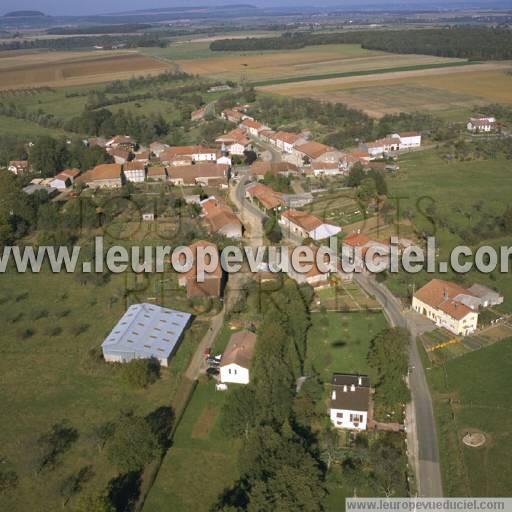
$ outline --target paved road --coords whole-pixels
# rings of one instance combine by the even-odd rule
[[[412,416],[407,423],[413,426],[413,431],[408,433],[408,448],[412,451],[419,495],[426,497],[439,497],[443,496],[436,429],[430,392],[416,343],[412,341],[410,352],[410,366],[414,368],[409,377],[409,384],[412,396],[412,407],[409,408],[409,412]],[[362,274],[354,274],[354,280],[370,293],[374,295],[382,306],[391,325],[409,328],[413,341],[421,332],[421,328],[415,320],[402,312],[401,304],[384,285],[377,283],[374,279]]]

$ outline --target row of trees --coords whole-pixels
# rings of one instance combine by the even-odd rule
[[[227,490],[219,499],[215,509],[223,512],[272,510],[300,510],[312,512],[321,510],[321,501],[325,493],[322,482],[323,472],[316,448],[307,430],[299,425],[294,411],[295,393],[295,380],[302,374],[306,350],[306,336],[310,323],[307,304],[309,298],[305,298],[304,291],[291,281],[285,281],[282,288],[271,293],[262,293],[260,298],[262,319],[258,332],[257,346],[253,361],[252,380],[249,385],[233,389],[221,413],[221,422],[224,430],[231,436],[244,438],[239,457],[240,478],[233,488]]]
[[[474,60],[486,59],[505,60],[512,58],[512,30],[504,28],[469,27],[452,27],[448,28],[401,30],[361,31],[329,33],[300,32],[286,33],[279,37],[263,38],[228,39],[213,41],[210,45],[211,51],[252,51],[297,49],[313,45],[336,44],[344,43],[359,44],[365,49],[381,50],[396,53],[409,53],[463,58]]]

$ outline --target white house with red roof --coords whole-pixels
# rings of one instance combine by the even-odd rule
[[[437,279],[433,279],[414,294],[412,302],[412,309],[417,312],[433,321],[439,327],[444,328],[457,335],[469,335],[476,331],[478,319],[478,310],[481,303],[481,299],[469,290],[453,282]]]
[[[490,132],[496,130],[496,121],[495,117],[491,116],[487,116],[479,115],[480,116],[471,117],[467,124],[467,130],[473,132]]]
[[[316,241],[322,240],[336,235],[342,231],[340,227],[323,221],[319,218],[307,212],[290,209],[282,213],[279,224],[291,234],[301,238],[310,238]]]

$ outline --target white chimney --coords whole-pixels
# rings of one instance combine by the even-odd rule
[[[356,391],[355,390],[355,386],[356,385],[352,384],[350,389],[351,389],[352,392]]]
[[[333,390],[332,393],[332,400],[335,400],[336,398],[336,390]]]
[[[347,392],[347,387],[345,384],[343,387],[343,391],[346,392]]]

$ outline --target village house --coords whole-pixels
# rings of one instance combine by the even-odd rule
[[[191,121],[195,122],[200,121],[204,119],[206,115],[206,109],[203,107],[200,108],[192,112],[190,116]]]
[[[387,155],[387,154],[396,152],[400,150],[400,144],[401,142],[399,136],[390,136],[371,142],[361,144],[361,149],[367,151],[372,158],[376,158]]]
[[[281,214],[279,223],[288,233],[299,237],[303,239],[308,238],[317,241],[325,239],[336,235],[342,231],[340,227],[327,223],[310,213],[293,209],[289,209]]]
[[[16,175],[26,172],[29,170],[29,164],[27,160],[11,160],[8,165],[8,171],[9,171]]]
[[[496,130],[496,121],[495,117],[479,115],[480,116],[471,117],[467,124],[467,130],[476,133],[483,132],[487,133]]]
[[[303,144],[297,145],[294,148],[293,153],[297,160],[298,165],[308,165],[313,161],[320,158],[327,153],[334,151],[338,151],[334,148],[315,141],[310,141]]]
[[[261,183],[255,183],[248,186],[245,191],[245,196],[254,204],[259,208],[266,213],[272,212],[274,213],[278,212],[286,206],[286,201],[283,194],[275,191],[271,188]]]
[[[393,138],[398,138],[400,141],[400,150],[407,149],[416,148],[421,146],[421,141],[422,135],[418,132],[411,131],[407,132],[395,133],[390,136]]]
[[[162,163],[168,165],[177,159],[182,158],[191,159],[192,162],[215,162],[217,157],[217,149],[209,148],[199,145],[195,145],[191,146],[175,146],[163,151],[160,155],[159,158]]]
[[[149,149],[140,149],[134,153],[134,160],[145,163],[146,164],[149,162],[151,157],[151,153]]]
[[[161,166],[150,166],[147,170],[147,177],[148,181],[167,181],[167,172],[165,167]]]
[[[277,148],[286,153],[292,153],[293,149],[296,145],[300,145],[306,143],[306,139],[299,134],[282,131],[277,131],[272,137],[271,141],[275,144]]]
[[[219,186],[227,189],[230,176],[230,168],[226,165],[211,163],[204,163],[186,166],[172,167],[168,168],[169,181],[174,185],[192,186],[196,185],[207,186]]]
[[[354,150],[349,150],[345,153],[344,158],[345,164],[348,169],[352,168],[353,165],[357,163],[365,164],[371,161],[373,157],[369,154],[367,150],[357,149],[352,149]]]
[[[264,142],[269,143],[275,144],[275,142],[273,138],[275,134],[274,130],[269,129],[267,130],[261,130],[259,134],[259,136],[260,140]]]
[[[55,177],[52,181],[50,185],[55,188],[59,190],[64,190],[72,186],[76,178],[80,175],[80,171],[77,169],[66,169],[61,172],[57,175]]]
[[[200,202],[202,208],[203,218],[207,224],[209,234],[217,234],[234,239],[242,239],[243,227],[239,219],[228,205],[212,196]]]
[[[120,188],[122,184],[121,177],[121,165],[117,164],[101,164],[87,171],[76,179],[77,182],[84,183],[90,188]]]
[[[186,272],[179,274],[178,281],[179,286],[186,287],[188,298],[197,298],[220,297],[222,292],[223,280],[223,273],[219,258],[219,263],[212,272],[204,272],[204,276],[198,280],[197,259],[198,248],[212,247],[216,251],[218,251],[217,246],[210,242],[200,240],[190,245],[189,248],[192,252],[193,258],[193,263],[191,268]],[[206,264],[210,263],[207,259]]]
[[[312,244],[309,247],[313,254],[313,259],[302,264],[303,267],[311,266],[312,267],[305,272],[299,272],[290,265],[288,271],[288,276],[300,284],[306,283],[315,288],[319,288],[327,286],[330,284],[330,276],[337,273],[339,269],[339,266],[335,258],[331,261],[328,254],[324,254],[323,261],[324,265],[323,269],[317,262],[318,252],[320,248]]]
[[[183,337],[183,333],[189,325],[192,315],[187,313],[147,303],[131,305],[101,345],[103,356],[106,362],[127,363],[136,359],[156,359],[161,366],[167,367],[170,359],[176,350]]]
[[[379,254],[375,254],[372,259],[373,264],[378,265],[382,263],[389,264],[391,251],[391,247],[389,243],[384,242],[370,238],[365,234],[359,232],[355,232],[346,236],[343,240],[343,250],[342,255],[347,258],[349,263],[355,263],[358,270],[365,270],[364,259],[367,253],[370,248],[377,250]]]
[[[136,143],[130,136],[124,135],[118,135],[107,141],[105,145],[108,150],[108,148],[117,149],[122,149],[132,152],[136,147]]]
[[[135,160],[123,165],[123,171],[126,181],[136,183],[141,183],[145,181],[145,163]]]
[[[252,119],[247,118],[242,121],[240,126],[247,134],[253,137],[258,137],[260,131],[268,129],[268,127],[257,121]]]
[[[132,152],[123,148],[111,148],[106,151],[113,157],[115,163],[118,164],[123,165],[129,161],[132,157]]]
[[[244,131],[240,128],[237,128],[217,138],[215,142],[231,155],[244,155],[244,152],[251,149],[251,141],[247,137]]]
[[[162,143],[158,141],[155,141],[150,144],[149,148],[150,152],[156,156],[158,159],[162,152],[170,148],[171,147],[167,144]]]
[[[365,375],[356,375],[335,373],[332,378],[331,385],[330,410],[329,411],[331,421],[334,427],[340,429],[361,430],[366,430],[368,421],[368,413],[370,409],[371,390],[369,377]]]
[[[274,175],[276,174],[280,174],[284,176],[299,175],[299,170],[297,166],[291,163],[287,162],[266,162],[258,160],[251,164],[249,170],[251,175],[257,179],[260,180],[264,179],[266,174],[269,173]]]
[[[346,174],[347,170],[342,168],[339,162],[332,162],[314,161],[311,165],[312,172],[316,177],[325,176],[333,176]]]
[[[242,112],[232,109],[228,109],[228,108],[223,110],[221,114],[221,118],[228,120],[230,122],[238,124],[244,120],[245,119],[252,119],[251,117],[246,115]]]
[[[257,337],[255,333],[247,330],[243,330],[232,334],[222,356],[220,366],[220,379],[221,383],[226,383],[249,384],[250,380],[251,361],[254,353]]]
[[[414,293],[412,303],[412,309],[417,312],[433,321],[439,327],[444,328],[457,335],[469,335],[476,331],[478,319],[478,311],[479,307],[482,303],[481,299],[469,290],[457,284],[447,281],[438,279],[434,279]]]

